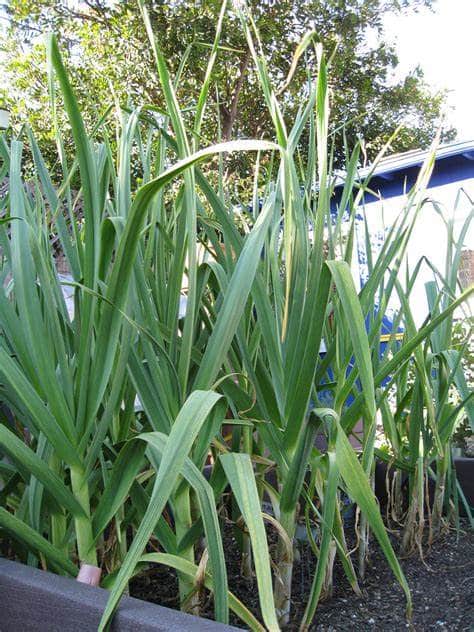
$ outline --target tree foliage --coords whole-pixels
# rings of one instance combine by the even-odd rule
[[[427,146],[440,124],[446,94],[434,93],[425,83],[421,69],[397,81],[392,78],[398,62],[394,49],[383,37],[383,18],[389,12],[412,10],[431,5],[431,0],[313,0],[302,2],[283,0],[251,0],[249,4],[260,32],[274,83],[281,88],[286,118],[292,120],[316,66],[314,47],[308,48],[288,86],[285,82],[298,41],[311,28],[332,59],[332,119],[345,134],[351,146],[356,137],[364,139],[367,157],[372,158],[399,124],[403,128],[392,146],[393,152]],[[81,0],[77,2],[54,0],[12,0],[5,9],[8,20],[1,43],[6,71],[3,98],[17,123],[28,119],[43,142],[52,141],[52,123],[47,105],[48,94],[42,34],[47,31],[55,31],[69,54],[69,64],[76,85],[81,86],[80,99],[89,122],[95,121],[108,105],[123,103],[164,105],[138,5],[134,1]],[[202,132],[205,140],[211,141],[219,135],[226,140],[232,137],[269,137],[271,126],[251,61],[251,55],[236,16],[230,8],[224,22],[222,42],[213,76],[213,107],[209,108]],[[175,75],[181,70],[177,93],[182,105],[191,113],[203,78],[222,0],[146,0],[160,45]],[[369,30],[378,35],[376,45],[368,46],[367,37]],[[336,158],[341,152],[343,133],[336,137]],[[444,139],[453,138],[454,130],[444,130]]]

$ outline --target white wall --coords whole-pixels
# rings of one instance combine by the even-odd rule
[[[432,203],[428,202],[422,208],[409,245],[407,256],[409,269],[413,270],[420,258],[425,255],[444,275],[446,255],[446,229],[441,218]],[[472,204],[462,190],[474,201],[474,178],[446,185],[429,188],[426,195],[441,206],[445,218],[454,220],[455,239],[458,239],[463,223],[472,209]],[[383,238],[384,233],[397,217],[406,202],[406,196],[398,196],[385,200],[365,204],[365,211],[372,239],[376,248]],[[424,283],[433,279],[433,272],[423,263],[411,299],[411,305],[417,326],[421,325],[428,312],[428,306],[425,294]],[[474,222],[472,222],[464,244],[465,248],[474,250]],[[361,223],[358,227],[358,248],[364,250],[364,229]],[[358,272],[363,279],[366,272],[364,264],[360,263]],[[393,302],[391,307],[395,309],[399,302]],[[474,303],[470,301],[470,309],[474,311]],[[399,280],[403,283],[404,273]],[[455,316],[462,316],[459,312]]]

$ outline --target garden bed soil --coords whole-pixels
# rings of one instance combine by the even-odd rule
[[[434,544],[430,551],[425,551],[424,562],[417,556],[400,561],[412,591],[413,603],[413,615],[411,624],[405,619],[405,598],[377,545],[372,542],[370,563],[367,568],[366,579],[361,584],[364,598],[358,598],[349,588],[338,563],[335,567],[333,598],[319,604],[311,630],[322,632],[358,630],[382,630],[393,632],[410,629],[418,632],[431,630],[451,632],[468,632],[474,628],[474,535],[466,529],[457,537],[456,531],[450,531]],[[176,575],[163,567],[155,567],[136,578],[131,585],[131,595],[170,607],[178,608]],[[298,624],[305,607],[315,565],[315,561],[308,549],[304,547],[300,561],[296,564],[293,587],[292,622],[285,630],[293,632],[298,629]],[[256,583],[250,584],[239,575],[239,557],[236,543],[229,532],[226,537],[225,549],[230,588],[259,617]],[[212,603],[208,602],[202,615],[212,617]],[[231,624],[241,626],[241,622],[232,617]]]

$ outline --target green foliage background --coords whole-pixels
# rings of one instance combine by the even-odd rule
[[[317,0],[301,2],[281,0],[254,0],[249,3],[262,39],[273,84],[283,86],[297,43],[306,30],[314,27],[328,55],[334,53],[331,64],[331,101],[333,129],[343,126],[349,147],[360,137],[364,140],[367,160],[373,158],[399,124],[403,126],[392,147],[394,152],[428,146],[440,124],[445,102],[444,92],[434,93],[425,82],[420,68],[397,82],[391,76],[398,62],[395,50],[383,37],[383,18],[389,12],[411,11],[432,5],[432,0]],[[46,154],[54,155],[51,115],[49,110],[43,34],[53,30],[58,36],[62,49],[67,51],[68,64],[86,120],[92,125],[107,106],[115,103],[140,105],[146,103],[163,106],[163,98],[137,4],[128,1],[82,0],[78,2],[62,2],[58,0],[12,0],[4,9],[6,20],[0,44],[5,74],[2,96],[16,124],[29,121]],[[230,13],[224,23],[220,50],[213,74],[212,100],[203,125],[201,144],[213,142],[219,135],[224,139],[270,137],[271,122],[263,101],[248,47],[234,14]],[[181,105],[192,116],[199,87],[202,83],[220,6],[220,0],[177,0],[173,2],[147,0],[146,4],[161,47],[174,74],[184,56],[186,63],[177,93]],[[292,121],[307,89],[308,72],[313,74],[316,68],[314,49],[307,49],[305,63],[300,63],[293,79],[280,96],[286,120]],[[336,161],[342,160],[343,133],[335,137]],[[380,36],[375,47],[368,47],[367,36],[370,29]],[[456,133],[453,129],[444,129],[443,140],[452,139]],[[230,174],[235,166],[231,161],[228,165]]]

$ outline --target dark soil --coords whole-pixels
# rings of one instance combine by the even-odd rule
[[[474,537],[472,532],[461,532],[458,539],[455,531],[451,531],[434,544],[430,551],[425,551],[424,564],[418,556],[400,561],[412,592],[413,602],[413,615],[411,624],[405,619],[405,598],[376,543],[371,543],[371,554],[365,580],[360,583],[364,595],[362,599],[356,596],[351,590],[337,561],[334,576],[334,592],[331,598],[319,604],[311,630],[322,632],[353,630],[382,630],[393,632],[404,630],[469,631],[474,630]],[[131,585],[131,595],[149,601],[173,608],[178,607],[176,574],[163,567],[154,567],[136,578]],[[293,585],[292,622],[286,629],[293,632],[298,629],[298,624],[305,607],[316,561],[306,547],[302,547],[301,561],[296,564]],[[259,613],[256,583],[249,583],[239,575],[240,559],[236,542],[230,532],[226,538],[225,547],[230,589],[259,617]],[[210,600],[205,606],[202,615],[212,618],[212,604]],[[238,626],[243,625],[231,615],[231,624]]]

